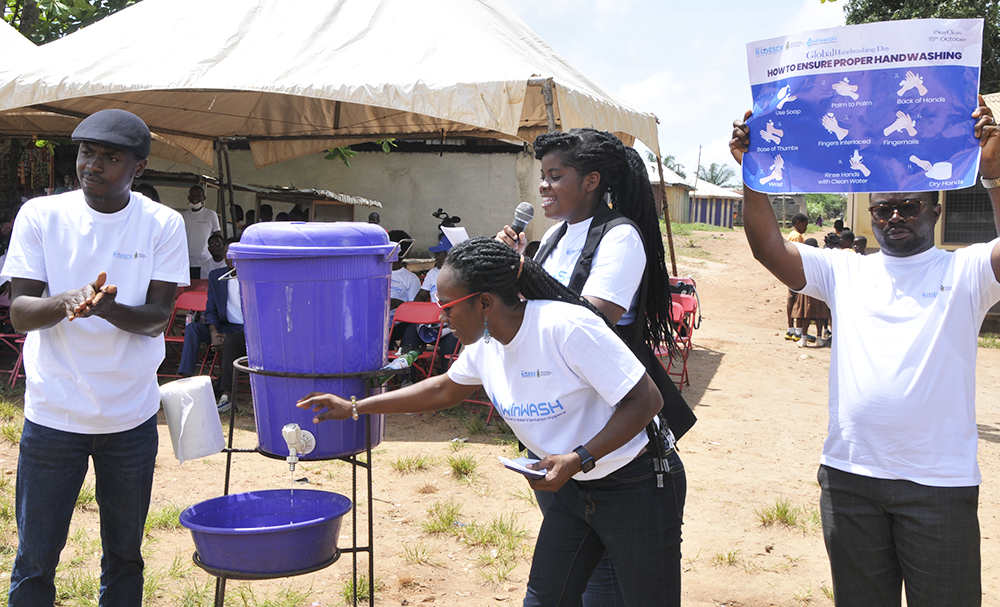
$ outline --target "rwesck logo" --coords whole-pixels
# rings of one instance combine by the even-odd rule
[[[115,250],[112,254],[113,258],[118,259],[126,260],[139,259],[145,259],[147,256],[144,254],[139,252],[131,253],[122,253]]]
[[[780,52],[785,49],[785,45],[775,45],[777,46],[762,47],[758,47],[754,49],[757,56],[767,55]]]
[[[520,373],[522,378],[540,378],[552,375],[554,373],[551,371],[544,370],[526,371],[522,370]]]

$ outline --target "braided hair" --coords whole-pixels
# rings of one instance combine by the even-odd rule
[[[643,340],[655,350],[662,345],[672,345],[671,296],[663,246],[653,191],[644,162],[637,151],[625,145],[610,132],[584,128],[562,132],[541,134],[534,142],[535,158],[540,160],[551,151],[559,151],[562,161],[582,175],[597,171],[600,175],[599,195],[609,194],[612,207],[636,224],[642,237],[646,258],[647,293],[643,311],[645,319]]]
[[[591,303],[559,282],[545,271],[539,263],[523,257],[510,247],[492,238],[477,237],[462,242],[451,249],[444,265],[454,273],[457,283],[470,292],[486,292],[494,294],[507,306],[516,306],[520,300],[519,294],[529,300],[545,300],[562,301],[583,306],[595,313],[614,331],[614,327],[607,317]]]

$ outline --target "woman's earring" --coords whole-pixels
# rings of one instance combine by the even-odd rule
[[[484,340],[487,344],[491,343],[491,337],[486,319],[484,317],[484,332],[483,336]]]

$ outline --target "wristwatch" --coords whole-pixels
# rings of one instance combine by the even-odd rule
[[[988,179],[984,177],[981,177],[981,183],[984,188],[989,189],[1000,187],[1000,177],[991,179]]]
[[[593,470],[596,464],[595,460],[591,454],[581,445],[574,449],[574,451],[581,459],[581,470],[583,473],[587,473]]]

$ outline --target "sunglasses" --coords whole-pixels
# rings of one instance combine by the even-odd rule
[[[914,199],[910,199],[897,203],[884,203],[871,206],[868,208],[874,220],[881,222],[888,222],[897,212],[902,219],[909,219],[917,216],[920,212],[926,201]]]
[[[450,302],[445,304],[441,304],[440,301],[437,304],[440,310],[445,313],[446,316],[450,317],[450,308],[451,308],[461,302],[476,296],[482,294],[482,292],[476,292]]]

